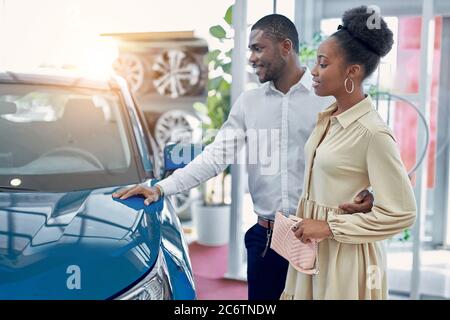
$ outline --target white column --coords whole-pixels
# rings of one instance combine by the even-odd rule
[[[449,194],[450,190],[450,148],[449,144],[450,138],[450,130],[449,126],[450,120],[450,17],[443,17],[441,44],[441,54],[439,84],[439,93],[437,111],[437,132],[436,159],[435,184],[433,214],[433,234],[432,245],[450,245],[450,219],[448,219],[450,204]]]
[[[0,0],[0,43],[1,43],[5,44],[6,40],[6,34],[8,27],[6,5],[6,0]],[[6,68],[6,66],[4,63],[4,57],[5,59],[6,55],[4,52],[4,50],[0,50],[0,67]]]
[[[434,0],[423,0],[422,5],[421,49],[421,58],[419,78],[419,97],[420,101],[419,108],[424,115],[428,124],[430,117],[430,109],[433,59],[434,43]],[[423,162],[416,172],[415,194],[417,203],[417,216],[413,232],[413,264],[411,274],[411,284],[410,299],[420,299],[421,263],[421,254],[422,240],[424,233],[424,224],[426,216],[427,204],[427,193],[428,151]],[[418,157],[424,145],[424,136],[422,133],[423,128],[418,126],[417,131],[417,143],[416,148]]]
[[[308,43],[312,42],[314,34],[315,33],[320,31],[320,23],[323,16],[323,7],[324,5],[323,0],[295,0],[295,24],[299,33],[299,38],[300,42],[304,41]]]
[[[444,144],[450,140],[450,131],[448,127],[450,122],[450,17],[443,17],[441,52],[441,57],[440,69],[441,73],[439,82],[440,90],[438,112],[438,130],[440,130],[440,121],[442,121],[442,127],[447,130],[443,130],[446,134],[442,136],[438,136],[438,143],[440,140],[441,144]],[[437,177],[446,179],[437,194],[441,196],[438,199],[440,203],[446,203],[439,207],[442,213],[441,218],[442,220],[436,222],[438,225],[443,222],[442,239],[443,245],[450,248],[450,200],[449,196],[450,184],[450,147],[447,145],[445,149],[445,159],[443,159],[443,167],[439,166],[440,170],[436,172]],[[439,116],[443,113],[444,117]]]
[[[228,259],[228,270],[224,277],[235,279],[246,280],[246,274],[245,265],[243,261],[244,253],[243,232],[242,228],[243,214],[243,204],[244,186],[242,180],[244,176],[244,166],[241,164],[233,164],[231,168],[232,185],[231,192],[232,203],[231,204],[230,231],[230,237]],[[232,57],[232,75],[231,98],[233,104],[239,96],[244,91],[246,80],[246,67],[247,61],[246,57],[247,47],[247,0],[236,0],[234,5],[232,22],[234,31],[234,47]],[[244,163],[242,161],[237,163]]]

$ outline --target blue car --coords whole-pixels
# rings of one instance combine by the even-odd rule
[[[134,197],[123,201],[112,198],[112,193],[122,188],[139,183],[151,185],[168,172],[156,161],[156,146],[124,80],[118,77],[101,80],[58,74],[26,74],[6,72],[0,74],[0,299],[124,299],[143,300],[196,299],[196,295],[188,250],[179,221],[167,197],[145,207],[142,197]]]

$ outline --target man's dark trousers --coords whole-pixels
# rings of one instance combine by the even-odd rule
[[[258,224],[254,224],[245,234],[245,243],[247,250],[247,269],[248,291],[248,296],[249,300],[278,300],[284,288],[288,266],[288,262],[274,251],[268,247],[266,252],[264,252],[266,248],[268,229]]]

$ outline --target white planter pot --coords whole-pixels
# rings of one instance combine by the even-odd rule
[[[210,246],[218,246],[226,244],[229,242],[230,222],[230,205],[218,206],[203,206],[202,201],[194,201],[191,205],[194,226],[198,234],[197,242],[200,244]]]

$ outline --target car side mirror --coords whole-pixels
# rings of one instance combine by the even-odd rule
[[[190,144],[174,143],[170,143],[165,146],[164,151],[164,169],[166,173],[184,167],[203,151],[204,146],[200,144]]]
[[[15,103],[14,102],[0,101],[0,115],[15,114],[17,111],[17,107]]]

